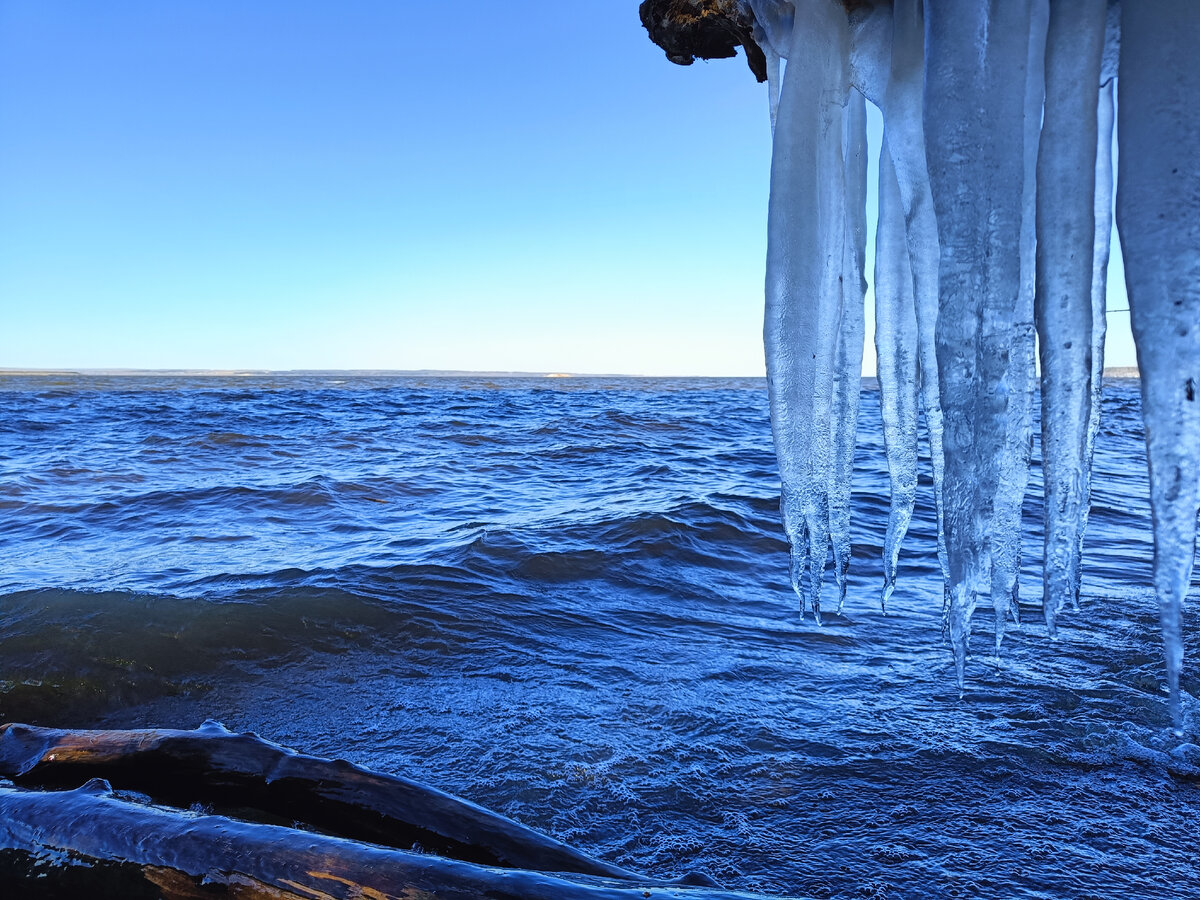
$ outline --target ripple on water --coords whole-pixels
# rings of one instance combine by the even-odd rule
[[[0,378],[0,616],[0,715],[66,725],[195,725],[210,715],[304,749],[407,774],[463,794],[619,863],[666,876],[701,870],[732,887],[815,897],[1179,897],[1200,895],[1194,840],[1200,781],[1195,679],[1187,675],[1184,737],[1166,729],[1162,658],[1149,579],[1149,530],[1136,387],[1114,384],[1100,440],[1082,610],[1068,614],[1054,643],[1040,623],[1040,504],[1027,505],[1022,627],[1009,632],[999,661],[992,655],[988,611],[978,616],[967,692],[959,699],[942,645],[930,482],[924,478],[895,596],[885,617],[878,608],[887,483],[875,391],[864,392],[855,483],[855,562],[845,611],[818,630],[790,591],[762,381],[567,379],[479,380],[316,375],[233,378]]]

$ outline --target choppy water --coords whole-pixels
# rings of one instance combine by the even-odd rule
[[[0,717],[48,724],[193,727],[209,716],[298,748],[412,776],[466,796],[614,862],[664,877],[699,868],[729,887],[812,897],[1200,897],[1200,783],[1194,639],[1185,673],[1185,737],[1169,734],[1155,605],[1149,591],[1150,535],[1136,385],[1114,382],[1106,402],[1081,613],[1068,615],[1057,644],[1045,638],[1037,572],[1024,573],[1024,627],[1008,636],[1000,663],[988,656],[990,611],[981,608],[966,697],[960,701],[939,632],[940,601],[929,485],[925,482],[890,615],[877,610],[888,493],[876,393],[864,391],[855,490],[855,566],[845,615],[816,628],[791,595],[762,381],[536,379],[482,380],[310,376],[227,378],[0,377]],[[1040,505],[1027,505],[1027,559],[1040,555]]]

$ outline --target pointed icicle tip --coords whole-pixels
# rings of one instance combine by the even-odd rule
[[[802,585],[802,576],[804,565],[804,560],[795,542],[792,541],[789,562],[789,575],[791,586],[799,601],[801,619],[804,618],[807,606],[806,597]]]

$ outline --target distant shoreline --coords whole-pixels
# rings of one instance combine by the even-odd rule
[[[581,373],[502,371],[452,370],[331,369],[297,369],[281,370],[259,369],[154,369],[108,368],[48,369],[0,367],[0,376],[93,376],[114,377],[163,376],[186,377],[309,377],[317,376],[360,377],[463,377],[562,378],[582,377],[587,378],[652,377],[727,377],[723,376],[644,376],[615,373]]]
[[[527,379],[542,378],[565,379],[623,378],[634,379],[723,379],[742,380],[753,379],[766,380],[764,375],[653,375],[622,373],[585,373],[506,371],[448,370],[312,369],[271,370],[263,369],[139,369],[123,368],[31,369],[0,367],[0,377],[296,377],[328,376],[333,377],[460,378],[518,378]],[[1104,379],[1137,379],[1141,377],[1137,367],[1113,367],[1104,369]],[[875,375],[863,375],[864,381],[876,381]]]

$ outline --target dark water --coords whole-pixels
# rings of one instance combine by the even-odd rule
[[[341,756],[455,791],[614,862],[664,877],[700,868],[729,887],[808,897],[1200,897],[1200,757],[1194,661],[1186,664],[1184,738],[1169,733],[1155,605],[1149,590],[1150,535],[1136,385],[1115,382],[1106,403],[1082,611],[1069,615],[1057,644],[1045,637],[1036,571],[1024,573],[1024,628],[1009,634],[1001,660],[990,658],[990,610],[980,609],[967,695],[960,701],[939,632],[940,595],[926,482],[890,615],[877,610],[887,490],[876,392],[864,392],[855,493],[855,566],[846,613],[820,628],[797,614],[777,510],[779,494],[762,381],[522,379],[488,381],[316,376],[228,378],[0,378],[0,717],[48,724],[193,727],[209,716],[313,753]],[[1039,504],[1027,506],[1027,560],[1039,557]]]

